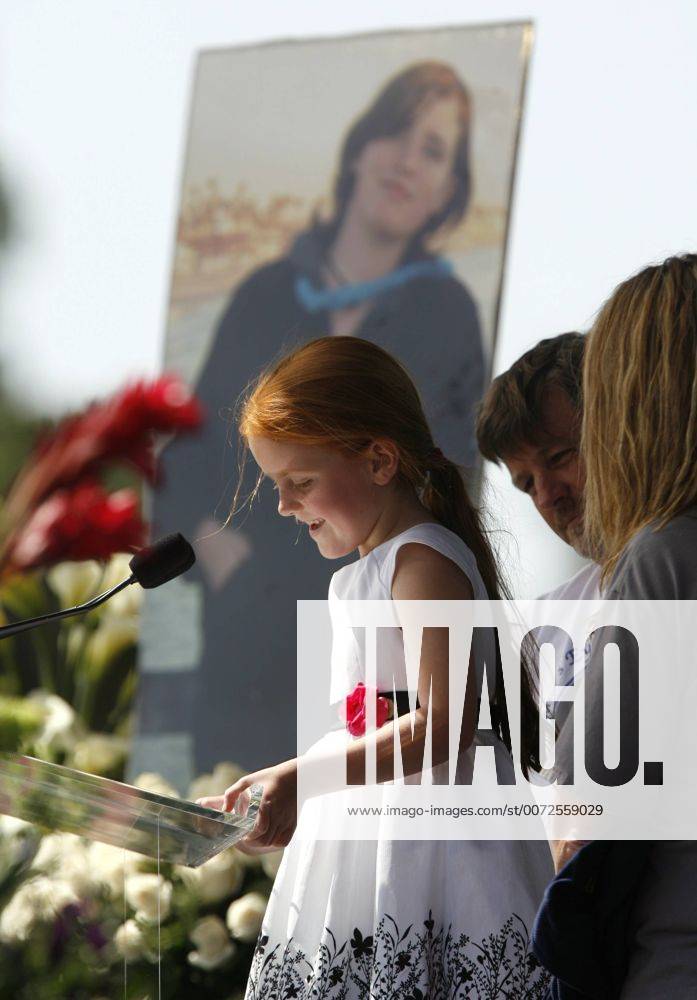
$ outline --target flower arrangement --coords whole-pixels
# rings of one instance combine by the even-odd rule
[[[229,1000],[241,997],[272,882],[281,859],[281,850],[253,858],[230,847],[195,869],[157,863],[143,856],[65,833],[44,834],[19,820],[0,818],[0,995],[25,1000],[47,1000],[59,997],[141,997],[151,994],[161,962],[162,997],[172,1000],[191,996]],[[187,796],[193,800],[204,785],[220,789],[240,768],[226,762],[192,784]],[[147,774],[136,780],[139,786],[165,793],[175,793],[158,775]]]
[[[153,484],[158,477],[155,449],[157,435],[187,433],[196,429],[204,418],[200,404],[180,380],[170,374],[150,382],[137,381],[108,399],[62,421],[38,440],[0,507],[0,623],[28,618],[85,602],[129,576],[129,555],[145,543],[147,528],[141,517],[138,492],[131,486],[110,491],[106,479],[126,466]],[[22,749],[47,759],[113,777],[121,777],[136,683],[135,654],[140,592],[130,587],[107,604],[79,619],[70,619],[0,642],[0,750]]]
[[[145,857],[68,834],[49,832],[0,815],[0,997],[16,1000],[96,1000],[124,996],[139,1000],[156,992],[158,955],[162,960],[162,996],[172,1000],[192,996],[230,1000],[241,995],[280,851],[255,859],[229,848],[197,869],[155,863]],[[0,506],[0,624],[83,603],[129,576],[129,557],[147,538],[136,488],[109,489],[114,469],[128,467],[151,484],[157,482],[156,435],[190,432],[203,420],[199,403],[174,376],[132,384],[112,398],[62,422],[37,443]],[[79,618],[64,620],[0,642],[0,751],[16,750],[117,780],[124,778],[136,684],[136,649],[141,591],[129,587],[101,607]],[[225,763],[195,781],[189,791],[191,800],[226,788],[243,774],[236,765]],[[177,794],[158,775],[141,775],[138,785],[163,794]]]
[[[199,426],[204,416],[199,402],[176,376],[166,375],[151,382],[137,381],[106,401],[93,404],[83,412],[63,420],[56,428],[41,437],[12,485],[0,514],[0,573],[5,576],[14,571],[48,566],[67,559],[105,558],[116,552],[133,549],[144,542],[145,526],[139,515],[137,494],[129,489],[108,493],[98,477],[111,467],[129,465],[149,482],[155,483],[158,473],[154,447],[157,434],[190,432]]]

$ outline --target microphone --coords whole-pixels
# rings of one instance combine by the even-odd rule
[[[34,628],[45,623],[87,612],[99,606],[128,586],[137,582],[145,589],[151,589],[166,583],[187,571],[195,562],[195,555],[192,545],[179,533],[166,536],[135,555],[128,564],[132,574],[129,578],[102,594],[76,607],[62,610],[0,627],[0,638],[8,637]]]
[[[165,537],[135,555],[128,564],[133,574],[131,582],[135,579],[144,589],[152,589],[171,580],[190,569],[195,562],[195,555],[192,546],[179,532]]]

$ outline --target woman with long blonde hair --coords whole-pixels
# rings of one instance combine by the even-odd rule
[[[620,285],[602,309],[588,338],[584,371],[584,409],[582,449],[587,471],[585,494],[585,519],[589,540],[604,566],[605,578],[615,596],[627,596],[628,559],[648,546],[654,552],[663,551],[665,541],[682,527],[691,528],[697,497],[697,254],[668,258],[663,264],[649,267]],[[675,588],[681,592],[660,595],[672,598],[697,596],[697,574],[692,573]],[[680,515],[688,520],[673,523]]]
[[[491,1000],[504,996],[542,1000],[546,978],[526,949],[530,923],[552,870],[549,851],[545,842],[404,841],[389,836],[389,821],[381,820],[382,837],[375,840],[323,840],[306,808],[296,817],[297,760],[289,760],[246,776],[218,797],[203,800],[203,805],[229,809],[254,782],[264,786],[257,831],[241,847],[251,852],[287,845],[252,964],[247,1000],[296,998],[338,1000],[391,1000],[396,997],[450,1000],[466,995]],[[358,559],[334,573],[330,587],[330,608],[352,600],[465,601],[499,597],[501,590],[497,566],[478,512],[469,498],[457,466],[436,447],[417,391],[402,365],[379,346],[352,336],[311,341],[264,373],[244,405],[238,427],[261,472],[276,484],[279,514],[301,523],[324,559],[337,559],[358,551]],[[374,740],[378,783],[392,780],[395,727],[401,742],[404,775],[421,775],[428,717],[433,735],[432,776],[434,784],[448,784],[448,629],[424,629],[420,661],[431,677],[420,675],[413,717],[397,695],[394,724],[384,720],[372,737],[350,723],[327,736],[326,753],[333,752],[350,784],[360,783],[367,741]],[[348,705],[366,697],[366,653],[351,629],[335,629],[331,661],[331,702]],[[405,662],[400,629],[386,629],[377,659],[378,704],[393,696],[392,680]],[[476,737],[493,748],[498,773],[513,776],[502,689],[497,683],[490,704],[493,733]],[[468,731],[461,739],[454,774],[472,773],[475,698],[464,699]],[[522,768],[539,768],[535,727],[527,725]],[[530,718],[536,714],[524,682],[524,700]]]
[[[685,254],[646,268],[620,285],[604,305],[590,333],[585,355],[582,453],[586,468],[585,521],[591,547],[603,565],[606,597],[627,600],[697,600],[697,254]],[[697,842],[665,841],[651,846],[629,922],[631,942],[627,975],[621,996],[630,1000],[697,996]],[[586,737],[600,741],[603,734],[595,730]]]

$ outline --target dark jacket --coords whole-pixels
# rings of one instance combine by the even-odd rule
[[[555,976],[549,989],[548,1000],[611,1000],[618,997],[626,975],[633,939],[630,916],[647,863],[652,844],[648,841],[632,841],[622,842],[594,841],[583,847],[564,867],[547,888],[533,928],[532,948],[537,960]]]

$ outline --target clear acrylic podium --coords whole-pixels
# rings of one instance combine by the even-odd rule
[[[128,894],[129,880],[154,879],[171,887],[173,878],[182,887],[190,881],[174,874],[181,867],[195,869],[224,851],[254,829],[262,794],[261,785],[254,785],[240,797],[233,812],[226,813],[204,808],[187,801],[155,794],[138,788],[18,754],[0,753],[0,813],[31,823],[40,834],[67,833],[123,849],[122,881],[116,897],[124,899],[122,915],[109,889],[107,903],[91,901],[84,910],[104,928],[113,956],[103,969],[110,988],[97,991],[99,1000],[160,1000],[185,1000],[178,984],[177,971],[167,966],[165,937],[173,933],[167,925],[168,900],[160,913],[160,895],[157,889],[157,915],[145,917],[151,926],[143,939],[147,945],[146,961],[134,966],[135,958],[119,947],[121,960],[115,955],[113,938],[119,923],[132,928],[135,920],[126,918],[136,904]],[[64,1000],[68,996],[91,997],[92,993],[73,992],[63,967],[51,973],[51,1000]],[[41,944],[41,955],[53,962],[52,949],[55,945],[55,928],[60,926],[64,916],[52,919],[52,937],[47,945]],[[0,999],[16,995],[0,981]],[[141,867],[133,869],[133,853],[144,856]],[[38,841],[33,833],[26,842],[36,852]],[[36,885],[51,881],[35,872]],[[157,875],[133,875],[133,870],[153,872]],[[186,996],[196,995],[197,988],[186,990]],[[94,908],[103,905],[107,908],[98,914]],[[236,946],[229,944],[228,950],[236,953]],[[94,954],[88,946],[84,953]],[[214,877],[221,878],[216,867]],[[14,989],[25,989],[24,983]]]
[[[196,867],[245,836],[254,828],[262,791],[259,785],[252,786],[249,796],[241,796],[240,810],[225,814],[190,802],[158,795],[122,783],[17,754],[0,754],[0,813],[24,820],[50,831],[63,831],[126,849],[163,862]]]

